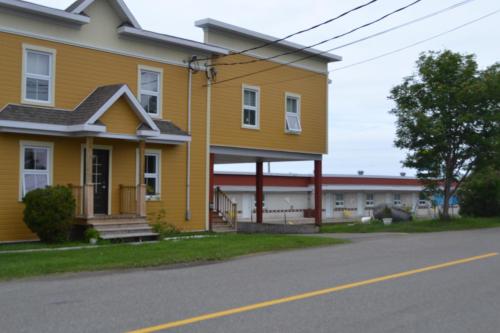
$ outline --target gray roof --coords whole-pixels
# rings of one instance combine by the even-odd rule
[[[59,125],[78,125],[87,123],[90,118],[120,89],[125,85],[123,84],[116,84],[114,85],[102,86],[93,91],[75,110],[56,109],[52,108],[25,105],[9,104],[2,110],[0,110],[0,120]],[[170,121],[162,120],[153,120],[156,125],[159,129],[161,134],[181,135],[185,136],[189,135]],[[152,130],[147,124],[142,123],[139,130]],[[101,121],[97,120],[95,125],[102,125]]]

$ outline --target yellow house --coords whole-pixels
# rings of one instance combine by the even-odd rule
[[[77,203],[77,223],[97,227],[109,238],[154,236],[146,221],[163,210],[167,221],[182,230],[209,230],[211,210],[227,218],[228,210],[223,208],[218,194],[215,201],[210,180],[215,163],[255,162],[258,175],[262,173],[262,163],[266,161],[315,160],[318,177],[321,173],[321,155],[327,152],[327,63],[341,58],[284,41],[243,54],[239,51],[272,41],[272,37],[209,19],[195,23],[204,30],[206,40],[202,43],[142,29],[122,0],[78,0],[64,11],[17,0],[0,0],[0,172],[0,242],[37,239],[22,222],[24,194],[33,189],[59,184],[71,186]],[[263,60],[274,52],[291,52],[280,59]],[[262,177],[257,177],[256,185],[262,194]],[[226,64],[259,60],[239,65]],[[280,68],[268,69],[279,64]]]

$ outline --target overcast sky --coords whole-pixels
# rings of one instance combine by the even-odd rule
[[[323,167],[324,173],[351,174],[363,169],[366,174],[395,175],[402,171],[413,174],[413,170],[404,170],[400,162],[404,157],[404,153],[393,146],[395,132],[394,117],[387,113],[394,105],[387,97],[391,88],[415,70],[415,61],[422,51],[450,49],[462,53],[475,53],[481,69],[500,60],[500,13],[459,30],[395,54],[368,63],[331,73],[329,116],[329,152],[324,158]],[[195,20],[208,17],[274,36],[281,37],[323,21],[368,1],[296,0],[256,0],[252,1],[224,0],[197,1],[192,0],[124,0],[144,29],[202,41],[202,30],[193,26]],[[358,44],[343,48],[333,52],[342,56],[344,61],[330,65],[331,70],[397,49],[453,28],[500,8],[500,0],[474,0],[460,7],[431,18]],[[334,22],[313,31],[294,37],[291,41],[309,45],[352,29],[409,3],[414,0],[380,0],[374,4]],[[374,25],[343,38],[323,45],[318,48],[325,50],[414,19],[463,1],[459,0],[424,0],[414,6]],[[271,172],[312,173],[312,162],[298,163],[272,163]],[[66,8],[72,0],[35,0],[36,3],[58,8]],[[216,168],[222,170],[255,171],[254,165],[235,165]]]

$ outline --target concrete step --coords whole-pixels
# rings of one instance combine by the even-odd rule
[[[147,220],[144,218],[129,218],[127,219],[94,219],[88,220],[88,224],[95,225],[93,226],[100,225],[123,224],[133,224],[142,223],[147,224]]]
[[[149,224],[145,223],[104,223],[102,224],[93,224],[94,228],[100,231],[105,231],[111,229],[124,229],[145,228],[150,228]]]
[[[148,233],[152,232],[152,229],[148,226],[143,227],[125,228],[108,228],[103,230],[101,229],[97,229],[101,235],[101,236],[105,235],[124,234],[146,233]]]
[[[143,232],[127,233],[123,233],[109,234],[105,233],[104,235],[101,235],[101,238],[105,240],[113,240],[117,239],[128,240],[132,240],[139,239],[137,240],[148,239],[157,239],[158,235],[158,234],[151,231],[149,232]]]

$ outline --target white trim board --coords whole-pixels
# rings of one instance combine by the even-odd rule
[[[0,0],[0,7],[6,8],[26,13],[43,16],[45,17],[79,25],[86,24],[90,22],[90,18],[88,16],[71,13],[58,9],[44,6],[32,3],[26,1],[8,0]]]

